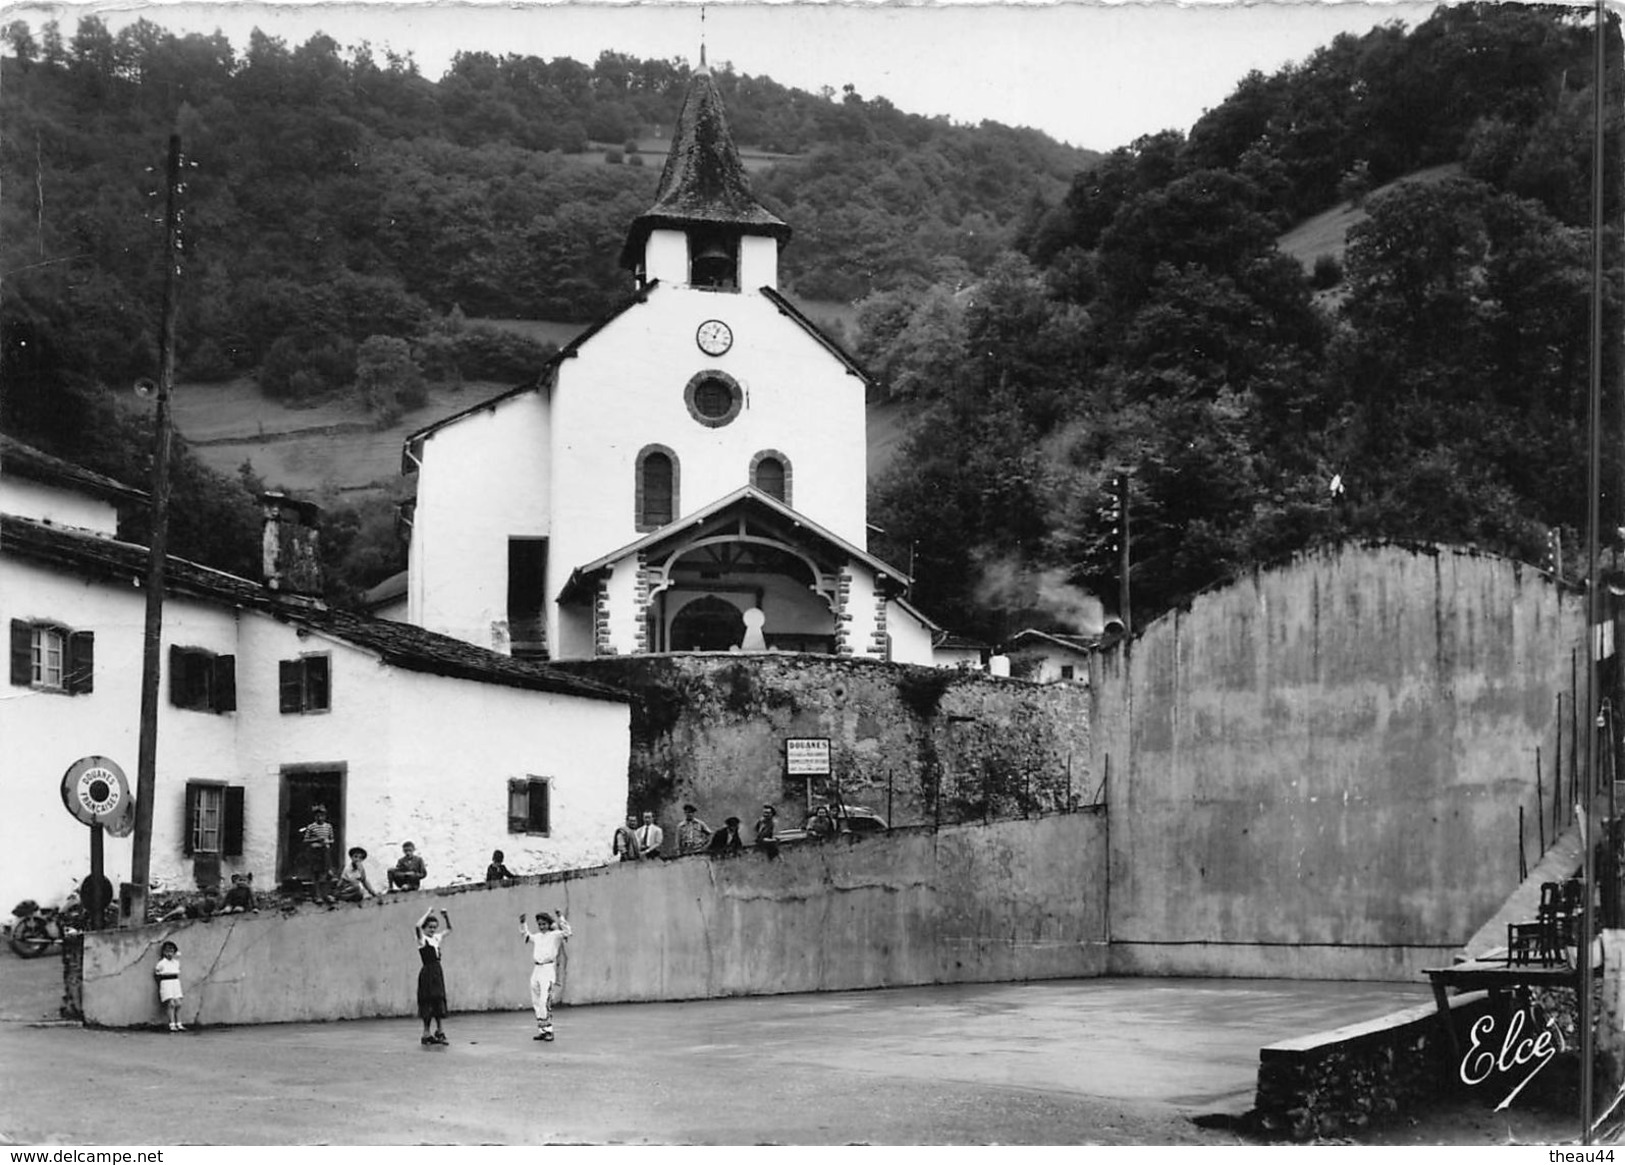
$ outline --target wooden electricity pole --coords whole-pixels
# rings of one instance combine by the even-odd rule
[[[132,853],[129,925],[144,924],[151,863],[153,804],[155,794],[161,645],[170,483],[169,470],[172,441],[170,399],[174,377],[178,263],[180,247],[178,198],[181,184],[181,145],[178,133],[170,136],[165,186],[166,194],[163,289],[151,491],[151,527],[147,576],[134,837]]]

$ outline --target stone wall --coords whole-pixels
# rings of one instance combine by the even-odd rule
[[[975,673],[833,656],[790,654],[719,655],[694,653],[602,659],[557,665],[634,693],[629,807],[655,810],[672,848],[682,803],[691,801],[714,829],[730,814],[742,818],[747,834],[763,803],[776,804],[782,825],[800,825],[809,805],[827,802],[838,790],[846,800],[876,810],[896,826],[993,820],[1060,811],[1093,800],[1100,781],[1090,770],[1090,700],[1083,684],[1038,685]],[[834,773],[830,779],[790,777],[785,772],[784,741],[790,737],[829,737]]]
[[[1133,642],[1098,656],[1092,673],[1094,769],[1110,779],[1113,973],[1407,979],[1448,960],[1519,884],[1521,852],[1532,866],[1558,829],[1539,815],[1560,804],[1552,779],[1560,756],[1566,781],[1574,774],[1573,677],[1583,673],[1582,601],[1531,567],[1470,551],[1386,544],[1325,548],[1246,576],[1152,623]]]
[[[518,916],[563,908],[575,929],[564,974],[564,1002],[579,1004],[1094,976],[1106,967],[1105,815],[1078,813],[982,825],[908,829],[883,836],[786,845],[775,860],[753,851],[734,857],[619,864],[529,879],[514,887],[471,887],[397,895],[337,909],[227,917],[86,935],[82,1005],[87,1023],[123,1027],[160,1021],[151,969],[162,941],[173,939],[181,949],[185,1023],[206,1025],[413,1015],[417,971],[413,926],[427,908],[448,910],[453,925],[444,947],[445,973],[453,1011],[524,1010],[528,1004],[529,951],[518,940]]]
[[[1431,1003],[1358,1024],[1277,1043],[1261,1050],[1256,1106],[1251,1118],[1261,1132],[1269,1136],[1298,1141],[1336,1137],[1385,1123],[1434,1099],[1463,1091],[1456,1053],[1435,1005]],[[1465,1033],[1491,1006],[1485,991],[1451,997],[1452,1020]]]

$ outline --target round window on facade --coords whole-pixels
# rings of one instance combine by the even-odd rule
[[[732,421],[742,409],[743,391],[736,380],[724,372],[712,370],[699,373],[690,380],[685,389],[685,402],[693,419],[708,427],[720,427]]]

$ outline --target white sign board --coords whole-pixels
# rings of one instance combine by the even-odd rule
[[[830,743],[829,738],[787,738],[785,743],[786,769],[788,775],[827,775],[831,774]]]

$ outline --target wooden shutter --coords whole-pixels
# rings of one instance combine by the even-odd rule
[[[530,832],[550,833],[550,785],[545,779],[529,778],[528,815]]]
[[[10,682],[14,685],[26,686],[31,685],[33,680],[32,653],[33,625],[22,620],[12,620],[10,626],[11,659],[10,674]]]
[[[231,655],[224,655],[214,658],[213,683],[213,711],[218,712],[232,712],[236,711],[235,657]]]
[[[245,825],[245,789],[241,786],[227,786],[223,791],[221,834],[221,848],[223,856],[240,857],[243,852]],[[229,660],[233,657],[228,656],[223,658]]]
[[[198,809],[199,787],[196,783],[188,782],[185,787],[182,829],[183,854],[190,855],[194,854],[194,840]]]
[[[325,710],[331,707],[330,687],[329,658],[324,655],[303,657],[302,662],[304,666],[305,710]]]
[[[508,832],[523,833],[527,831],[529,815],[529,781],[524,778],[510,778],[508,785],[509,794],[508,811]]]
[[[172,644],[168,656],[169,684],[169,696],[172,706],[185,707],[189,706],[188,694],[185,689],[185,679],[184,652],[180,646]]]
[[[69,694],[88,694],[93,691],[94,677],[94,633],[89,631],[70,632],[66,637],[67,664],[68,670],[65,686]]]
[[[302,660],[279,660],[279,710],[283,713],[296,713],[302,711],[303,701],[303,673]]]

